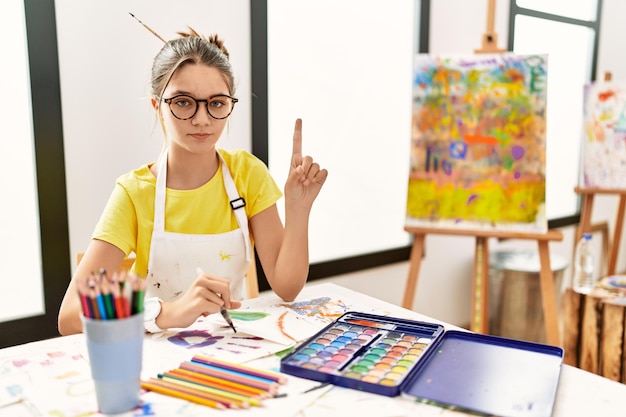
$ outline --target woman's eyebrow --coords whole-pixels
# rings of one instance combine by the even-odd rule
[[[197,96],[188,91],[182,90],[174,90],[170,95],[169,97],[172,97],[180,95],[184,95],[189,96],[195,99],[205,99],[205,98],[200,98]],[[212,94],[211,94],[207,96],[206,95],[206,99],[215,97],[218,96],[223,96],[223,95],[227,96],[231,95],[227,92],[220,92]]]

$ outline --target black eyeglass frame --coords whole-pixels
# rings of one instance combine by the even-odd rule
[[[227,118],[231,115],[236,103],[239,101],[237,98],[224,94],[219,94],[211,96],[207,99],[197,99],[193,97],[186,94],[181,94],[168,98],[164,98],[161,100],[167,104],[173,116],[179,120],[189,120],[193,118],[197,113],[200,107],[199,103],[206,103],[207,112],[211,117],[217,120],[222,120]],[[192,115],[186,118],[181,118],[177,116],[174,112],[172,108],[172,101],[181,97],[187,97],[193,101],[196,106],[195,110]],[[210,109],[209,102],[218,97],[224,97],[232,101],[232,106],[229,113],[225,116],[220,118],[215,116],[211,114]]]

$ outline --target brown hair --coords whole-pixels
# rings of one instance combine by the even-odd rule
[[[222,74],[229,90],[229,95],[233,96],[235,91],[233,70],[229,60],[229,53],[225,47],[223,42],[216,33],[207,38],[188,26],[189,32],[178,32],[179,38],[168,41],[154,58],[152,69],[151,91],[153,96],[159,100],[173,75],[178,69],[187,64],[203,64],[216,69]]]

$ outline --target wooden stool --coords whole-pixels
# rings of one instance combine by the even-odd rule
[[[625,337],[625,322],[626,301],[625,294],[608,290],[599,285],[590,295],[579,294],[568,288],[564,295],[564,359],[565,363],[619,382],[626,383],[626,355],[624,351]]]

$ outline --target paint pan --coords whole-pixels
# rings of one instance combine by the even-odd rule
[[[353,312],[348,312],[304,343],[296,350],[281,361],[281,371],[302,377],[389,396],[399,395],[403,383],[436,338],[443,333],[444,329],[442,325]]]

